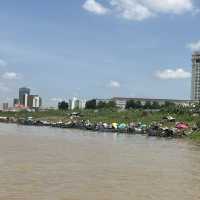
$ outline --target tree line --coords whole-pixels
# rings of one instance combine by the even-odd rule
[[[106,102],[102,101],[101,101],[97,103],[98,102],[94,99],[93,99],[91,100],[90,100],[86,102],[86,107],[84,108],[89,109],[107,109],[105,108],[109,109],[113,108],[117,108],[116,103],[113,101]]]
[[[185,107],[180,105],[176,105],[175,103],[168,101],[167,101],[162,105],[155,101],[154,102],[148,101],[146,101],[144,105],[140,100],[128,100],[126,103],[125,109],[127,110],[130,109],[151,109],[151,110],[155,109],[172,113],[183,113],[191,111],[189,107]],[[88,100],[86,103],[85,109],[116,109],[117,107],[116,103],[113,101],[109,101],[107,102],[101,101],[97,103],[97,100],[93,99],[92,100]],[[64,101],[58,103],[58,109],[62,111],[65,111],[69,109],[69,105],[68,102]],[[198,107],[200,111],[200,104],[198,104]],[[197,111],[197,106],[196,109]]]
[[[142,102],[138,100],[130,100],[128,101],[127,101],[126,105],[126,109],[152,109],[167,110],[171,110],[183,108],[183,106],[178,106],[174,103],[169,101],[166,101],[162,104],[160,104],[156,101],[150,102],[152,101],[146,101],[145,104],[142,104]]]
[[[162,105],[161,105],[157,102],[156,101],[152,102],[150,101],[146,101],[145,104],[142,104],[142,102],[138,100],[127,100],[125,108],[128,109],[158,109],[167,108],[171,108],[177,106],[174,103],[167,101]],[[95,109],[112,108],[117,108],[117,106],[115,102],[113,101],[106,102],[102,101],[98,102],[94,99],[93,99],[86,102],[86,109]]]
[[[160,109],[161,107],[159,103],[155,101],[154,102],[146,101],[145,104],[142,104],[142,102],[138,100],[137,101],[133,100],[128,100],[130,101],[127,101],[126,105],[126,109]]]

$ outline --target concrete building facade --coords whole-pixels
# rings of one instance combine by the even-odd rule
[[[191,99],[194,100],[200,100],[200,52],[195,52],[194,54],[193,52],[192,59],[192,75],[191,92]]]

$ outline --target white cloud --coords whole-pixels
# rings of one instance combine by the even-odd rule
[[[86,0],[84,4],[83,3],[83,8],[86,10],[95,14],[102,15],[104,15],[108,13],[108,9],[103,6],[103,5],[99,3],[95,0]]]
[[[109,87],[114,88],[120,88],[121,86],[121,84],[117,81],[111,80],[108,85]]]
[[[153,14],[149,9],[149,8],[140,2],[136,0],[111,0],[111,6],[113,6],[116,12],[122,17],[129,20],[137,20],[139,21],[150,17],[154,15]]]
[[[7,66],[7,62],[5,60],[1,59],[0,60],[0,67],[4,67]]]
[[[156,78],[164,80],[173,79],[184,79],[189,78],[191,77],[191,73],[184,70],[185,69],[179,68],[177,69],[168,69],[160,71],[157,71],[155,74]]]
[[[21,77],[21,75],[14,72],[5,72],[2,76],[3,79],[10,80],[14,80],[22,78]]]
[[[111,13],[126,19],[140,21],[154,16],[158,16],[160,14],[182,14],[187,12],[191,12],[192,14],[196,14],[198,10],[194,5],[194,0],[107,0],[110,4],[110,9],[109,9]],[[101,5],[94,0],[87,0],[83,6],[86,10],[99,14],[105,14],[109,10]]]
[[[156,12],[171,13],[177,14],[181,14],[185,12],[192,11],[194,8],[193,4],[193,0],[145,0],[142,2],[146,2],[146,5],[152,10]]]
[[[200,51],[200,40],[195,42],[194,42],[187,45],[187,47],[191,49],[191,51]]]
[[[194,10],[193,0],[110,0],[111,4],[118,12],[121,16],[127,19],[134,20],[142,20],[150,17],[155,16],[161,13],[166,13],[181,14],[190,11],[194,11],[195,9]]]

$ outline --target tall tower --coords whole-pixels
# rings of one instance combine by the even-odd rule
[[[194,52],[192,56],[192,82],[191,95],[191,99],[194,100],[200,100],[200,52]]]
[[[25,87],[21,88],[19,90],[19,102],[20,104],[25,106],[26,103],[27,105],[27,96],[31,95],[30,94],[30,89]]]

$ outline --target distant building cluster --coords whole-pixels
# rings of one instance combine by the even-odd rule
[[[8,102],[4,102],[3,105],[3,111],[9,111],[24,110],[22,109],[29,110],[38,110],[42,105],[42,98],[38,95],[32,95],[30,89],[25,87],[21,87],[23,88],[19,88],[19,97],[13,99],[13,106],[9,107],[9,103]]]
[[[38,95],[33,95],[31,94],[31,90],[29,88],[23,87],[21,88],[19,88],[19,98],[14,98],[13,103],[13,107],[16,108],[34,109],[36,110],[40,108],[42,104],[42,98]]]

